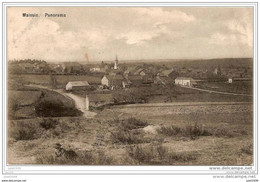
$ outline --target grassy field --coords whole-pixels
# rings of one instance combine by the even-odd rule
[[[253,95],[253,81],[235,81],[231,84],[224,82],[200,82],[199,84],[199,88],[201,88],[218,91],[234,93],[249,94]]]
[[[8,163],[15,163],[46,164],[72,164],[95,165],[187,165],[250,165],[253,160],[252,152],[253,124],[252,105],[216,105],[211,107],[195,106],[184,106],[152,108],[135,108],[113,107],[106,109],[101,112],[93,119],[88,119],[81,117],[47,118],[30,119],[22,120],[11,120],[9,126],[8,135],[9,133],[8,152],[9,156]],[[69,156],[57,157],[55,153],[55,146],[57,142],[67,151],[72,151],[76,153],[75,157]]]

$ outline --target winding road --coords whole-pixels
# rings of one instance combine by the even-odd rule
[[[64,92],[64,90],[62,89],[50,89],[50,88],[38,85],[34,85],[30,84],[32,85],[26,85],[26,86],[39,88],[44,89],[58,93],[73,101],[75,103],[75,107],[82,112],[83,112],[83,116],[87,118],[91,118],[95,116],[97,114],[94,112],[92,112],[85,109],[85,98],[81,97],[71,93]]]

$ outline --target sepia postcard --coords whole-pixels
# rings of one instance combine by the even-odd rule
[[[159,4],[155,6],[122,3],[118,5],[111,4],[102,6],[69,4],[62,5],[56,4],[38,5],[22,5],[5,6],[6,26],[6,47],[4,57],[6,68],[6,89],[6,116],[4,130],[6,145],[5,159],[8,166],[23,166],[84,167],[130,167],[164,167],[199,167],[208,166],[207,170],[213,171],[224,170],[253,170],[256,165],[255,141],[256,123],[255,111],[256,99],[256,64],[254,35],[255,26],[255,5],[242,5],[216,6],[212,5],[198,6],[180,6]],[[224,168],[215,166],[227,166]]]

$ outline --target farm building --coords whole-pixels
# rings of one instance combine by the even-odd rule
[[[175,84],[180,85],[192,87],[193,86],[197,83],[196,82],[193,78],[187,77],[177,77],[175,80]]]
[[[118,75],[104,75],[102,79],[101,80],[101,84],[104,85],[105,85],[112,88],[117,87],[122,87],[123,81],[124,81],[126,80],[122,77],[124,76]]]
[[[89,88],[90,86],[88,82],[86,81],[70,81],[72,82],[68,82],[66,86],[66,90],[85,90]]]

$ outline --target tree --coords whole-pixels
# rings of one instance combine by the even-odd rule
[[[52,88],[57,88],[57,81],[56,77],[52,74],[50,74],[50,84]]]

